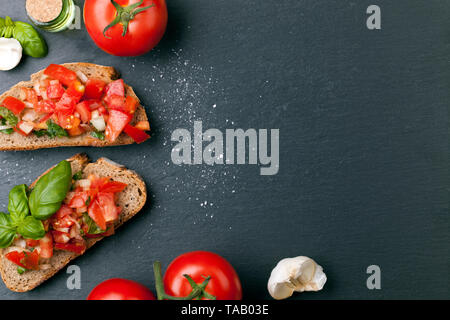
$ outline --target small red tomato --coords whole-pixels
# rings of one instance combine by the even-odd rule
[[[96,286],[91,292],[87,298],[87,300],[155,300],[155,297],[151,291],[146,287],[134,281],[125,279],[118,278],[114,278],[105,281]]]
[[[211,277],[206,287],[205,291],[210,294],[216,297],[217,300],[242,300],[242,287],[238,276],[236,272],[229,262],[222,257],[214,253],[205,251],[195,251],[183,254],[179,256],[171,262],[166,271],[163,280],[166,293],[171,296],[182,297],[188,296],[192,292],[192,287],[184,276],[186,273],[198,284],[202,283],[208,275]]]

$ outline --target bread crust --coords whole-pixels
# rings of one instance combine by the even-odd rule
[[[133,139],[123,132],[114,142],[102,141],[92,137],[89,133],[85,133],[79,136],[73,137],[66,137],[50,138],[46,136],[39,137],[32,135],[26,137],[16,132],[9,134],[0,133],[0,151],[25,150],[34,150],[44,148],[49,148],[71,146],[85,146],[102,147],[109,146],[126,145],[134,143]],[[109,83],[119,78],[119,73],[112,67],[88,63],[79,62],[61,64],[70,70],[83,72],[86,76],[102,80]],[[25,87],[32,88],[35,81],[39,79],[43,75],[44,69],[36,73],[32,74],[29,81],[23,81],[16,84],[0,96],[0,103],[9,95],[20,99],[20,88]],[[139,103],[131,123],[134,124],[138,121],[148,121],[144,107]],[[132,87],[125,84],[125,88],[126,94],[135,98],[140,102]]]
[[[110,176],[113,180],[128,183],[127,188],[119,194],[117,202],[121,206],[122,210],[118,220],[115,225],[116,229],[134,216],[142,209],[146,202],[147,196],[146,186],[144,181],[137,173],[122,166],[114,163],[105,158],[100,158],[94,163],[90,163],[86,154],[78,154],[67,160],[71,163],[73,173],[83,170],[83,177],[87,177],[91,173],[96,173],[103,176]],[[49,261],[50,268],[45,270],[33,270],[27,271],[21,275],[17,273],[17,266],[4,257],[9,248],[0,249],[0,274],[7,288],[16,292],[24,292],[32,290],[64,268],[68,263],[80,255],[75,253],[55,249],[53,257]],[[105,237],[100,237],[86,240],[88,249]],[[53,168],[51,167],[34,181],[29,187],[33,187],[40,177]],[[130,206],[130,201],[134,202]]]

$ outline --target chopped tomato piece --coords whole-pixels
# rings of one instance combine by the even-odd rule
[[[77,136],[82,134],[83,132],[84,134],[84,129],[80,127],[81,120],[79,118],[75,117],[72,120],[71,127],[66,129],[68,130],[67,131],[70,136]]]
[[[25,100],[28,102],[32,103],[35,108],[38,102],[38,97],[34,89],[30,88],[23,87],[21,88],[25,94]]]
[[[52,78],[60,81],[63,85],[68,86],[72,84],[72,82],[73,82],[77,80],[77,76],[75,72],[66,68],[66,67],[60,65],[54,64],[50,64],[44,71],[44,73]]]
[[[65,91],[65,90],[61,83],[59,82],[58,82],[54,84],[50,84],[47,88],[47,97],[51,99],[58,99],[62,97]]]
[[[145,131],[151,130],[150,129],[150,125],[148,121],[140,121],[135,124],[135,128]]]
[[[128,124],[124,127],[124,130],[127,135],[128,135],[138,144],[143,142],[150,138],[150,136],[142,130],[139,129]]]
[[[91,119],[91,112],[90,105],[89,101],[82,101],[76,105],[76,110],[80,115],[81,121],[84,123],[88,123]]]
[[[52,114],[55,110],[56,106],[54,102],[51,100],[41,100],[43,101],[39,101],[35,106],[35,110],[39,113],[43,113]]]
[[[125,108],[128,113],[132,114],[136,111],[138,104],[139,106],[139,101],[135,98],[131,96],[127,96],[125,102]]]
[[[33,252],[22,251],[22,252],[17,251],[13,251],[6,254],[5,257],[12,262],[17,265],[29,270],[33,270],[38,269],[39,259],[39,254],[37,250],[33,250]]]
[[[73,113],[75,109],[76,104],[80,101],[81,97],[82,96],[75,95],[71,93],[68,89],[62,96],[60,100],[56,103],[56,110],[58,111],[62,111],[69,114]]]
[[[125,127],[131,120],[131,116],[123,112],[116,110],[110,110],[106,128],[105,133],[105,135],[108,141],[113,142],[114,142],[121,133]]]
[[[60,126],[65,129],[71,129],[78,126],[80,123],[80,119],[76,117],[72,114],[68,114],[64,112],[57,112],[56,114],[58,121],[57,121]]]
[[[114,199],[114,194],[112,193],[103,193],[101,192],[97,194],[97,198],[96,201],[98,201],[99,206],[101,209],[104,219],[106,223],[114,221],[117,219],[120,212],[115,204]],[[107,228],[101,228],[104,230]]]
[[[74,240],[69,243],[62,244],[60,243],[55,243],[54,249],[63,250],[73,252],[79,254],[83,254],[86,249],[86,245],[84,241],[83,241]]]
[[[79,208],[86,207],[90,196],[89,195],[87,192],[76,192],[69,204],[69,207],[74,208]]]
[[[76,96],[79,98],[78,101],[83,97],[85,90],[85,86],[79,81],[77,80],[73,82],[72,83],[68,88],[67,90],[71,95]]]
[[[99,99],[102,97],[106,84],[104,81],[96,79],[89,79],[86,83],[84,95],[84,99]]]
[[[40,252],[40,257],[45,258],[51,258],[53,255],[53,240],[52,236],[50,232],[47,232],[45,236],[39,240]]]
[[[27,239],[26,240],[26,245],[29,247],[35,247],[39,245],[39,240]]]
[[[105,97],[105,99],[104,99],[110,109],[114,109],[126,112],[125,101],[124,97],[119,95],[112,94],[112,95]]]
[[[20,100],[16,98],[11,96],[8,96],[3,100],[2,105],[11,111],[16,115],[18,115],[22,112],[25,107],[25,103]]]
[[[70,236],[68,233],[54,230],[52,231],[51,232],[52,236],[55,243],[56,246],[56,243],[68,243],[70,240]]]
[[[116,95],[118,96],[125,97],[125,94],[124,83],[123,79],[118,79],[108,84],[105,89],[106,96]]]
[[[120,182],[116,181],[110,181],[108,182],[99,188],[99,191],[105,193],[115,193],[123,191],[127,186],[127,184],[125,183]]]
[[[88,214],[94,221],[102,230],[106,230],[106,222],[101,208],[96,198],[95,200],[90,203],[88,210]]]
[[[61,219],[66,216],[71,214],[73,211],[70,207],[64,204],[60,206],[60,208],[55,214],[52,218],[56,220]]]

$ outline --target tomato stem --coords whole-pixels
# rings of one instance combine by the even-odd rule
[[[177,297],[166,294],[162,278],[161,264],[158,260],[153,263],[153,267],[155,279],[155,283],[157,295],[157,300],[189,300],[200,299],[204,297],[211,300],[215,300],[216,297],[206,292],[205,290],[211,278],[210,276],[204,277],[205,280],[200,284],[195,283],[195,281],[187,274],[183,275],[188,281],[192,287],[192,291],[188,296],[182,297]]]
[[[106,35],[106,31],[112,27],[118,24],[122,24],[123,28],[122,36],[125,36],[127,32],[129,23],[134,19],[136,15],[150,8],[155,6],[155,4],[140,8],[138,8],[143,2],[143,0],[128,6],[124,7],[120,5],[115,1],[111,0],[111,2],[116,9],[116,15],[113,21],[103,30],[103,34],[105,38],[112,39]]]

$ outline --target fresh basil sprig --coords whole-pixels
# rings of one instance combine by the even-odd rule
[[[0,115],[10,126],[14,126],[17,125],[18,121],[18,118],[8,109],[2,106],[0,106]]]
[[[12,37],[19,41],[23,49],[24,53],[30,56],[35,57],[42,57],[46,56],[48,52],[48,48],[46,42],[33,26],[27,23],[19,21],[13,22],[9,16],[4,18],[6,19],[0,18],[0,37],[10,38]]]
[[[83,213],[83,220],[86,224],[88,227],[87,235],[88,234],[93,235],[97,234],[101,234],[105,232],[106,232],[106,230],[102,230],[87,213]]]
[[[67,131],[65,130],[60,126],[55,123],[51,120],[48,120],[47,122],[47,126],[48,128],[46,134],[50,137],[52,138],[57,137],[67,137],[68,135]]]
[[[28,201],[27,192],[27,186],[23,184],[22,185],[18,185],[12,188],[9,194],[8,211],[10,212],[11,218],[15,221],[19,221],[24,220],[29,213]]]
[[[72,172],[70,164],[68,161],[64,160],[57,165],[45,175],[40,178],[31,192],[29,198],[29,208],[33,217],[39,220],[45,220],[51,217],[61,206],[62,201],[64,200],[71,186],[72,178]]]
[[[0,212],[0,248],[4,248],[10,246],[13,241],[16,235],[16,229],[13,225],[13,224],[9,215],[3,212]]]

